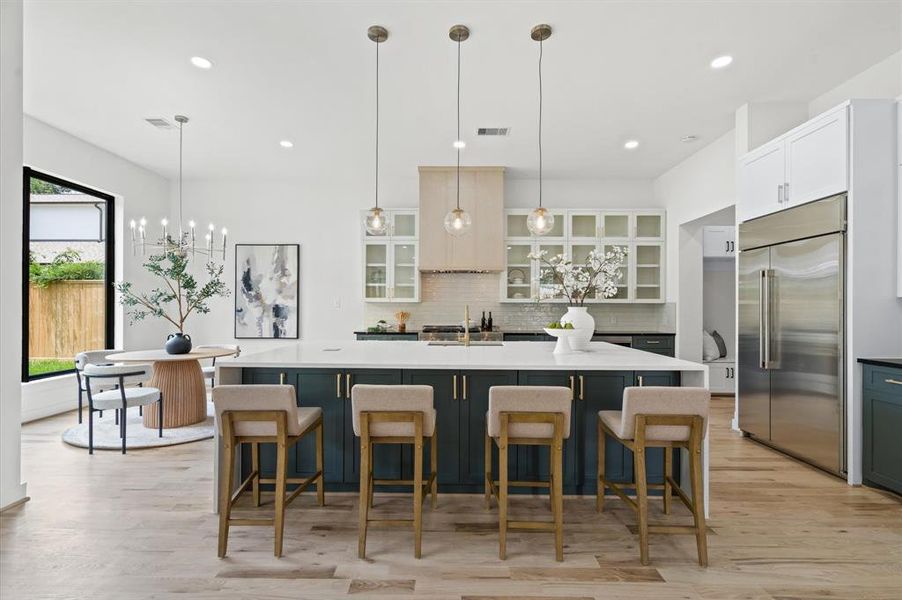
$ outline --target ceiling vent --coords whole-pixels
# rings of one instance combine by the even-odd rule
[[[507,127],[501,127],[499,128],[478,128],[477,132],[478,136],[508,136],[511,128]]]
[[[173,129],[176,127],[167,120],[163,118],[146,118],[145,121],[155,127],[159,129]]]

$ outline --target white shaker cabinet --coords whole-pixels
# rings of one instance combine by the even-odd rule
[[[828,114],[790,132],[785,141],[786,165],[786,176],[784,186],[784,200],[782,209],[826,197],[848,190],[848,135],[847,112],[844,108]]]
[[[731,258],[736,256],[735,236],[736,228],[732,226],[706,226],[703,230],[703,257],[708,258]]]
[[[783,186],[785,182],[785,158],[784,143],[778,142],[768,144],[751,152],[740,159],[737,174],[739,199],[737,209],[738,220],[742,222],[777,211],[782,208],[783,194]]]

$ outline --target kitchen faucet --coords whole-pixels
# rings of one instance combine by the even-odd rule
[[[469,317],[469,309],[468,305],[465,305],[464,327],[463,340],[462,338],[463,345],[467,347],[470,346]]]

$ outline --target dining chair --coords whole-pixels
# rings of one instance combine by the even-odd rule
[[[213,345],[200,345],[194,346],[195,349],[200,350],[218,349],[231,350],[234,352],[230,356],[236,357],[240,355],[240,346],[229,344],[217,344]],[[211,388],[215,387],[215,369],[216,357],[212,357],[212,365],[206,365],[201,367],[204,379],[209,379]]]
[[[159,437],[162,437],[163,409],[163,394],[159,389],[140,385],[152,378],[153,368],[149,365],[102,365],[86,364],[82,372],[84,378],[89,408],[89,454],[93,454],[93,412],[112,409],[122,410],[119,422],[122,454],[126,454],[127,422],[127,408],[135,406],[143,407],[158,402],[159,418]],[[95,382],[103,386],[110,383],[114,384],[115,388],[102,391],[95,391]],[[137,387],[128,387],[129,382],[138,383]]]

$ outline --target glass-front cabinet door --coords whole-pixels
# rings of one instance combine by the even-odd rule
[[[635,258],[635,292],[634,299],[638,302],[663,302],[663,243],[651,243],[647,244],[637,243],[634,250]]]
[[[417,224],[417,212],[412,210],[390,210],[390,221],[391,237],[396,240],[399,239],[415,239],[418,237]]]
[[[629,212],[621,211],[603,211],[600,216],[600,237],[606,240],[626,240],[630,239],[630,224],[631,216]]]
[[[553,238],[563,238],[565,234],[566,216],[564,211],[557,211],[549,209],[554,218],[554,223],[550,232],[545,235],[540,237],[532,235],[527,226],[527,219],[532,209],[514,209],[506,212],[505,217],[505,239],[523,240],[530,239],[535,240]]]
[[[536,273],[536,277],[538,284],[538,297],[542,300],[566,300],[562,287],[555,280],[552,270],[536,259],[535,263]],[[565,245],[562,243],[544,243],[535,245],[537,252],[545,252],[545,258],[550,259],[565,253]]]
[[[663,211],[640,211],[635,213],[634,217],[635,221],[634,230],[634,239],[638,241],[663,241],[664,237],[664,215]]]
[[[630,300],[630,294],[629,294],[631,275],[631,265],[634,260],[633,254],[628,244],[606,244],[602,246],[602,251],[606,254],[613,251],[615,247],[621,247],[626,253],[623,266],[620,270],[622,276],[617,283],[617,295],[602,300],[610,302],[626,302]]]
[[[569,224],[568,231],[570,239],[590,240],[594,240],[599,237],[600,227],[600,216],[598,211],[569,211],[567,216]]]
[[[507,242],[506,247],[506,266],[503,285],[505,299],[515,301],[530,301],[532,297],[532,261],[528,257],[532,249],[532,244],[527,242]]]
[[[416,250],[416,244],[412,242],[401,242],[393,241],[391,245],[391,285],[389,289],[389,297],[394,301],[414,301],[418,299],[418,276]]]
[[[597,250],[596,244],[592,243],[570,243],[569,245],[568,254],[573,263],[585,265],[589,258],[591,252]],[[590,290],[586,297],[587,300],[592,300],[596,299],[597,295],[595,290]],[[587,271],[587,267],[583,267],[582,270]]]
[[[388,259],[390,246],[387,242],[369,242],[365,244],[364,253],[364,300],[388,300]]]

